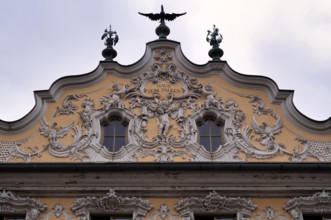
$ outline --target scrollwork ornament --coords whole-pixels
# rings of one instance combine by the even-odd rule
[[[261,97],[254,95],[250,95],[242,94],[239,96],[245,97],[250,99],[250,103],[252,103],[253,111],[255,113],[260,116],[261,115],[267,115],[269,113],[273,113],[274,111],[272,109],[268,108],[265,107],[265,103],[264,102],[262,98],[261,100]]]
[[[283,144],[275,142],[275,137],[280,133],[283,126],[283,122],[280,116],[276,114],[274,110],[265,107],[264,101],[258,96],[252,95],[240,95],[250,99],[253,107],[253,112],[259,116],[268,114],[277,121],[275,123],[272,127],[268,122],[264,122],[260,125],[256,120],[255,116],[253,116],[250,129],[247,124],[243,128],[241,132],[243,136],[237,139],[238,143],[242,150],[250,156],[263,159],[270,158],[285,153],[289,155],[293,154],[286,150],[286,146]],[[255,140],[261,144],[265,148],[255,146],[251,140],[256,135],[260,135]]]
[[[75,159],[82,160],[88,156],[83,152],[79,153],[78,152],[83,150],[87,147],[94,135],[95,134],[87,132],[87,134],[83,134],[82,129],[78,126],[73,127],[73,122],[68,123],[67,125],[58,127],[57,122],[53,122],[50,126],[47,121],[43,117],[41,124],[41,126],[39,130],[42,135],[48,138],[49,143],[43,147],[47,148],[50,154],[57,157],[65,157],[72,156],[72,159],[77,160]],[[61,143],[59,139],[67,135],[70,130],[74,131],[72,132],[73,139],[70,145],[66,145]]]
[[[300,142],[302,146],[301,147],[301,151],[299,150],[299,146],[295,146],[293,155],[291,159],[295,162],[300,162],[308,158],[309,157],[313,157],[318,159],[319,161],[324,162],[330,162],[331,160],[331,153],[330,155],[331,149],[331,141],[324,141],[312,140],[301,137],[297,137],[296,140]]]
[[[67,96],[66,96],[61,107],[58,106],[55,110],[53,114],[53,117],[55,117],[58,115],[67,115],[74,114],[75,112],[78,108],[78,106],[71,101],[76,101],[80,99],[81,98],[87,96],[84,94],[72,94]]]
[[[261,212],[256,214],[253,216],[253,220],[265,220],[263,219],[272,220],[288,220],[288,218],[284,215],[271,207],[270,205],[266,205],[265,209]]]
[[[175,205],[175,209],[179,212],[183,220],[190,220],[194,213],[203,213],[214,214],[215,212],[220,213],[236,213],[239,220],[248,220],[251,212],[255,210],[257,206],[248,198],[234,197],[230,197],[222,196],[215,191],[213,191],[205,197],[195,197],[183,198],[178,201]]]
[[[170,213],[170,211],[168,207],[165,203],[163,203],[159,206],[161,207],[157,210],[159,214],[159,215],[162,219],[166,218]]]
[[[294,220],[303,220],[303,214],[306,213],[312,213],[321,214],[330,213],[331,211],[331,195],[330,193],[323,190],[322,192],[318,192],[311,196],[301,197],[297,197],[289,199],[288,202],[283,205],[283,208],[291,215]]]
[[[28,161],[34,156],[46,149],[55,157],[69,157],[73,160],[92,161],[136,161],[141,157],[153,156],[155,161],[162,162],[173,161],[176,156],[195,161],[241,161],[245,159],[239,156],[239,151],[246,153],[248,157],[269,158],[285,153],[291,154],[287,151],[285,145],[276,142],[277,137],[280,133],[283,126],[282,119],[272,109],[266,108],[262,99],[257,96],[243,95],[251,100],[253,111],[256,115],[252,118],[251,126],[244,124],[246,116],[234,98],[223,99],[216,91],[211,84],[201,84],[197,79],[178,69],[173,59],[173,52],[169,50],[155,50],[152,64],[149,69],[132,78],[130,82],[122,84],[116,82],[110,85],[110,90],[109,94],[101,96],[98,104],[89,96],[82,94],[72,94],[65,97],[62,106],[57,107],[54,116],[47,121],[43,117],[39,130],[40,134],[46,137],[48,142],[42,149],[34,148],[29,152],[23,152],[18,143],[0,142],[0,161],[7,161],[16,154]],[[224,134],[222,144],[215,152],[209,152],[198,143],[198,130],[197,123],[203,122],[206,118],[212,116],[218,123],[223,125]],[[128,143],[117,152],[109,152],[102,142],[103,125],[111,122],[111,117],[116,117],[127,124],[128,128],[127,138]],[[78,114],[81,122],[60,123],[60,118],[70,114]],[[258,116],[267,114],[274,118],[276,122],[272,125],[265,122],[259,123]],[[253,137],[258,142],[258,146],[253,145]],[[69,144],[63,144],[70,139],[69,135],[73,136]]]
[[[159,208],[153,213],[149,213],[148,218],[148,220],[156,220],[160,218],[162,219],[177,220],[178,220],[178,215],[176,214],[171,213],[167,204],[165,203],[161,203]]]
[[[109,194],[108,192],[106,196],[100,198],[97,202],[98,207],[103,210],[117,210],[121,204],[121,198],[117,197],[114,190],[112,189],[110,189]]]
[[[53,215],[57,218],[61,218],[63,215],[65,220],[73,220],[73,217],[71,213],[68,213],[63,205],[59,203],[56,203],[50,211],[45,214],[42,218],[42,220],[49,220],[52,215]]]
[[[172,62],[172,56],[164,50],[160,50],[155,52],[154,58],[156,62],[151,67],[149,71],[134,78],[130,81],[137,86],[125,92],[124,99],[129,99],[130,109],[140,108],[141,114],[134,117],[133,125],[130,130],[130,134],[141,147],[138,154],[143,156],[150,155],[154,155],[157,161],[172,161],[174,155],[181,155],[185,153],[183,150],[175,150],[172,148],[182,148],[189,143],[196,134],[192,125],[194,122],[185,115],[187,109],[197,109],[197,99],[201,96],[201,87],[198,86],[198,81],[182,72],[178,71],[176,66]],[[161,89],[167,91],[167,97],[161,97],[160,90],[156,89],[153,93],[146,93],[145,85],[150,82],[158,86],[179,83],[182,87],[182,91],[178,90],[176,95],[167,87]],[[149,118],[155,118],[157,122],[157,135],[151,138],[147,138],[146,134],[148,131]],[[172,134],[175,130],[178,136]]]
[[[27,197],[19,197],[10,191],[3,189],[0,193],[0,211],[8,212],[13,213],[20,213],[24,212],[26,215],[25,219],[28,220],[37,220],[39,214],[45,210],[46,210],[47,206],[38,200]]]
[[[160,146],[155,149],[141,149],[137,156],[140,156],[145,157],[151,155],[155,157],[155,161],[158,162],[170,162],[174,161],[174,156],[182,156],[182,157],[187,154],[187,152],[183,150],[175,150],[171,148],[164,144],[161,144]]]
[[[222,210],[226,205],[228,201],[227,202],[227,198],[220,195],[215,191],[214,191],[208,195],[203,201],[203,205],[206,209],[213,210]]]
[[[32,159],[32,157],[36,156],[40,157],[42,152],[47,148],[41,148],[41,149],[36,146],[32,147],[29,146],[25,147],[24,146],[27,141],[28,140],[23,140],[21,141],[1,141],[0,144],[0,162],[8,162],[10,159],[15,158],[20,158],[24,160],[26,162],[30,162]],[[30,150],[28,151],[24,150],[23,148]]]
[[[88,197],[76,199],[70,209],[75,213],[79,220],[82,220],[87,218],[88,213],[92,212],[96,214],[100,213],[111,212],[119,213],[123,212],[127,213],[128,211],[132,211],[133,215],[133,219],[139,220],[143,220],[147,213],[149,211],[153,208],[150,202],[141,198],[131,197],[123,197],[116,195],[114,190],[110,189],[109,193],[105,196],[101,197]]]

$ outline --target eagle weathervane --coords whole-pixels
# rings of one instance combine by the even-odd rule
[[[166,26],[165,21],[165,20],[170,21],[172,21],[178,17],[186,14],[186,12],[184,13],[174,13],[168,14],[170,13],[165,13],[164,10],[163,5],[161,5],[161,12],[157,14],[149,13],[143,13],[137,12],[141,15],[145,16],[149,18],[153,21],[157,21],[160,20],[160,24],[156,29],[155,31],[156,33],[159,37],[159,39],[167,39],[168,34],[169,36],[170,31],[169,27]]]

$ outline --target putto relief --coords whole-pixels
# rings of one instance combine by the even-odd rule
[[[173,52],[169,50],[154,50],[153,55],[153,62],[146,71],[120,82],[110,81],[102,94],[97,96],[90,92],[85,94],[81,93],[66,95],[61,105],[55,107],[53,113],[41,119],[38,133],[42,141],[32,146],[26,139],[8,142],[0,142],[0,162],[7,162],[14,158],[21,158],[27,162],[31,161],[36,157],[41,157],[44,151],[57,159],[65,158],[72,161],[101,162],[155,161],[160,162],[183,161],[225,161],[229,162],[242,161],[248,158],[263,159],[273,158],[280,155],[288,155],[292,161],[301,161],[308,157],[315,157],[323,161],[331,161],[328,157],[324,155],[329,146],[329,142],[318,143],[303,138],[296,140],[303,145],[301,152],[296,148],[290,148],[279,141],[284,125],[282,118],[272,109],[265,107],[264,101],[259,96],[243,94],[228,98],[223,97],[216,88],[214,83],[205,79],[203,84],[196,78],[178,68],[173,59]],[[249,119],[238,102],[237,98],[250,100],[252,115]],[[274,123],[259,121],[261,116],[271,118]]]

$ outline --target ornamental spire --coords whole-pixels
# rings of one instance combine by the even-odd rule
[[[113,49],[113,46],[115,46],[119,39],[116,31],[112,31],[111,28],[111,24],[109,27],[109,30],[105,29],[104,33],[101,38],[101,39],[106,41],[104,42],[105,46],[107,46],[102,52],[103,57],[108,61],[113,61],[113,60],[117,55],[117,53],[115,49]]]
[[[161,12],[156,14],[150,13],[143,13],[137,12],[141,15],[145,16],[149,18],[153,21],[157,21],[160,20],[160,24],[156,29],[155,31],[156,33],[159,37],[159,39],[167,39],[167,37],[170,33],[170,30],[168,26],[166,26],[165,21],[165,20],[170,21],[172,21],[178,17],[186,14],[186,12],[184,13],[174,13],[168,14],[170,13],[165,13],[164,10],[163,5],[161,5]]]
[[[206,39],[208,43],[209,42],[212,47],[209,51],[209,55],[212,59],[214,61],[220,61],[220,59],[223,55],[223,51],[220,47],[219,49],[219,44],[222,42],[223,38],[221,34],[220,35],[219,30],[214,24],[213,27],[213,31],[207,30],[207,35]]]

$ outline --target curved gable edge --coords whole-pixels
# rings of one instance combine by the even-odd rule
[[[34,91],[35,104],[31,111],[21,118],[17,120],[13,121],[5,121],[0,119],[0,134],[13,134],[21,132],[26,130],[34,124],[34,123],[42,118],[47,109],[47,102],[54,102],[62,92],[69,88],[77,88],[83,86],[87,86],[92,85],[98,82],[104,78],[107,74],[107,72],[112,72],[113,74],[122,76],[125,75],[133,75],[134,73],[141,72],[146,65],[150,59],[151,50],[147,47],[143,57],[133,64],[125,65],[120,64],[116,61],[100,61],[96,69],[86,74],[65,76],[60,78],[53,83],[48,90]]]
[[[34,91],[35,105],[32,110],[20,119],[11,122],[0,120],[0,133],[14,132],[14,133],[23,131],[27,129],[34,124],[34,122],[40,119],[44,114],[47,109],[47,102],[55,101],[59,94],[66,88],[73,86],[81,85],[85,84],[89,82],[96,81],[102,77],[103,68],[101,62],[96,69],[89,73],[81,75],[66,76],[61,78],[57,80],[51,85],[49,90]]]
[[[309,132],[317,134],[326,134],[331,132],[331,117],[325,120],[320,121],[312,119],[300,112],[295,105],[293,101],[294,94],[294,90],[286,90],[280,89],[275,81],[269,77],[256,75],[248,75],[240,73],[232,69],[226,61],[210,61],[205,64],[201,65],[196,64],[190,61],[183,53],[178,42],[178,46],[175,51],[177,59],[176,59],[185,70],[197,76],[205,75],[209,75],[214,73],[221,74],[227,81],[236,86],[244,87],[254,89],[260,89],[265,91],[270,99],[271,103],[279,103],[281,106],[286,117],[291,121],[297,126]]]
[[[266,91],[271,103],[279,103],[281,106],[286,117],[291,121],[297,126],[309,132],[320,134],[325,134],[331,132],[331,118],[321,121],[315,120],[305,115],[297,109],[293,101],[294,94],[294,90],[284,90],[279,88],[275,81],[270,78],[264,76],[260,76],[246,75],[239,73],[234,70],[225,62],[226,64],[223,70],[225,74],[225,78],[229,81],[236,85],[246,87],[262,89]]]
[[[331,118],[322,121],[318,121],[310,118],[299,111],[293,102],[294,90],[281,90],[276,83],[270,78],[263,76],[246,75],[233,70],[226,61],[210,61],[205,64],[196,64],[190,61],[183,53],[179,42],[168,40],[156,40],[146,44],[146,49],[144,54],[141,59],[134,63],[129,65],[124,65],[120,64],[115,61],[101,61],[96,69],[88,73],[80,75],[66,76],[57,80],[51,85],[49,90],[34,91],[35,101],[35,105],[29,113],[20,119],[12,122],[0,120],[0,134],[17,133],[26,130],[36,122],[41,119],[47,109],[47,102],[55,101],[62,92],[68,88],[76,88],[83,85],[86,86],[94,84],[103,79],[110,70],[116,75],[125,76],[131,76],[142,72],[152,58],[152,51],[158,49],[169,49],[174,50],[175,60],[185,71],[197,76],[209,75],[215,73],[222,74],[227,81],[234,85],[248,88],[265,90],[272,103],[279,103],[288,119],[292,121],[297,126],[312,133],[323,134],[331,132]]]

